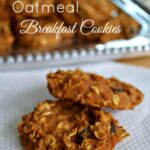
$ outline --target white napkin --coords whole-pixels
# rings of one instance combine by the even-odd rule
[[[46,75],[49,71],[53,71],[59,68],[48,68],[41,70],[26,71],[12,72],[1,72],[0,75],[0,150],[20,150],[22,149],[19,141],[18,134],[16,127],[17,127],[17,123],[21,120],[21,116],[32,111],[36,104],[41,101],[47,99],[54,99],[49,94],[46,86]],[[108,62],[110,63],[98,63],[94,64],[68,67],[63,67],[63,69],[73,69],[77,67],[87,71],[98,73],[107,76],[105,77],[115,76],[124,81],[126,81],[136,86],[145,93],[145,98],[143,103],[138,106],[133,110],[127,111],[112,111],[114,115],[124,127],[130,134],[131,136],[127,138],[117,145],[116,150],[150,150],[150,91],[149,93],[150,87],[150,70],[142,68],[135,67],[114,63]]]

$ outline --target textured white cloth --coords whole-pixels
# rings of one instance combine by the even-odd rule
[[[48,68],[46,69],[30,71],[8,72],[1,72],[0,75],[0,150],[21,150],[21,146],[19,141],[18,134],[16,127],[18,122],[21,120],[21,116],[32,111],[36,104],[41,101],[47,99],[54,99],[49,94],[46,86],[46,75],[50,70],[53,71],[58,69],[56,68]],[[106,76],[106,77],[115,76],[124,81],[130,82],[144,92],[145,96],[144,102],[138,106],[134,110],[126,111],[112,111],[114,115],[124,127],[130,134],[131,136],[127,138],[123,141],[117,145],[116,150],[150,150],[150,91],[149,93],[150,87],[150,70],[146,69],[119,64],[110,62],[106,63],[100,63],[70,67],[63,67],[63,69],[68,69],[68,68],[72,69],[77,67],[82,69],[86,71],[89,71],[102,74]]]

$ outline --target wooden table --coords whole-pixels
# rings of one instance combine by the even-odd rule
[[[116,61],[118,62],[124,63],[128,64],[140,66],[148,68],[150,68],[150,56],[145,56],[143,57],[138,58],[134,58],[130,59],[132,58],[128,59],[122,59]]]

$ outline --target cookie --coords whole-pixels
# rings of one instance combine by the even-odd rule
[[[27,150],[71,150],[69,149],[76,150],[112,150],[118,142],[125,138],[128,134],[119,124],[113,117],[111,114],[95,108],[92,108],[78,104],[72,103],[70,102],[64,103],[64,101],[58,101],[54,102],[50,101],[45,101],[38,104],[32,113],[26,114],[28,115],[23,116],[22,121],[18,126],[18,129],[22,146]]]
[[[83,40],[83,41],[88,39],[90,41],[95,42],[99,42],[104,43],[108,41],[119,39],[127,39],[131,38],[137,34],[140,28],[140,25],[134,20],[123,12],[115,5],[109,0],[92,0],[94,1],[88,0],[79,0],[79,5],[78,3],[79,11],[80,12],[68,13],[66,10],[64,13],[60,14],[61,16],[65,21],[69,25],[73,25],[74,23],[78,23],[78,27],[81,29],[78,29],[76,33],[77,37]],[[67,0],[69,1],[63,0],[59,0],[56,2],[56,6],[57,5],[61,3],[65,6],[69,4],[76,6],[76,0]],[[84,28],[82,22],[84,20],[93,20],[93,22],[89,21],[84,22]],[[106,24],[109,23],[109,26]],[[130,25],[130,26],[127,25],[131,24]],[[100,31],[100,33],[97,32]],[[99,15],[94,15],[97,14]]]
[[[139,24],[127,15],[124,13],[120,13],[117,15],[119,16],[110,20],[109,19],[109,23],[115,27],[116,26],[118,26],[120,30],[120,32],[118,33],[100,34],[99,39],[102,43],[106,43],[105,42],[117,39],[129,39],[133,37],[139,32],[140,26]],[[130,27],[129,25],[130,23]]]
[[[110,18],[112,17],[111,12],[114,11],[119,11],[118,7],[113,4],[110,0],[93,0],[95,1],[87,0],[79,0],[78,2],[78,6],[77,6],[76,1],[77,0],[67,0],[69,1],[62,0],[58,0],[55,5],[62,4],[65,6],[68,6],[66,5],[70,4],[75,6],[75,10],[77,10],[77,8],[78,7],[78,12],[76,11],[74,13],[70,13],[66,11],[65,12],[60,14],[68,24],[74,24],[76,21],[79,24],[81,24],[82,20],[88,19],[92,19],[95,23],[95,25],[99,25],[105,22]],[[99,14],[100,15],[95,15],[95,14]]]
[[[119,13],[119,9],[113,4],[108,0],[98,0],[94,1],[86,0],[79,0],[78,3],[78,8],[79,12],[70,13],[66,11],[65,12],[60,14],[60,15],[65,21],[68,25],[72,25],[76,23],[78,23],[78,27],[80,28],[82,24],[82,21],[89,20],[89,19],[93,21],[94,22],[94,26],[98,27],[103,25],[108,19],[112,17],[111,12],[114,11]],[[87,22],[83,24],[88,28],[83,27],[82,29],[78,29],[77,29],[76,33],[77,37],[84,41],[85,40],[99,42],[99,35],[101,34],[94,33],[90,33],[92,28],[91,27],[93,23],[90,21],[85,21]],[[77,7],[76,0],[67,0],[69,1],[62,0],[58,0],[56,3],[56,5],[58,5],[62,3],[65,7],[66,6],[69,4],[74,5],[76,11]],[[95,15],[95,14],[99,14],[100,15]],[[81,30],[82,30],[83,33],[81,33]],[[89,33],[91,34],[88,34]]]
[[[1,20],[5,21],[3,20],[8,20],[10,16],[11,13],[8,5],[8,3],[9,5],[8,0],[0,0],[0,20],[3,21]]]
[[[10,28],[10,24],[9,20],[4,20],[6,21],[0,21],[0,56],[6,56],[11,53],[11,51],[12,45],[14,41],[14,37],[11,32]]]
[[[91,73],[86,73],[80,70],[77,70],[73,71],[58,71],[54,73],[49,73],[47,76],[48,84],[48,88],[51,94],[61,100],[66,100],[76,102],[78,102],[85,105],[88,105],[100,108],[104,107],[108,107],[114,109],[132,109],[137,105],[142,102],[143,98],[143,93],[135,87],[130,84],[123,82],[113,78],[107,79],[102,76]]]
[[[142,102],[144,96],[142,92],[141,91],[130,84],[123,82],[119,81],[117,78],[113,77],[114,78],[107,79],[108,84],[113,93],[112,99],[112,103],[110,104],[109,105],[110,108],[117,109],[118,106],[119,108],[120,109],[133,109],[134,107]]]

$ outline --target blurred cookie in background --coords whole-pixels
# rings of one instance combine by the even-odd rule
[[[10,11],[9,4],[7,0],[0,0],[0,20],[5,20],[9,19],[10,15]]]
[[[99,39],[99,41],[103,43],[109,41],[117,39],[129,39],[133,37],[139,32],[140,26],[137,22],[130,17],[124,13],[123,12],[119,14],[117,18],[112,18],[114,19],[109,20],[110,24],[114,26],[120,26],[121,31],[120,33],[116,33],[100,34]]]
[[[7,47],[11,45],[13,50],[11,54],[15,55],[19,53],[20,54],[33,53],[38,53],[55,50],[62,51],[64,46],[68,50],[75,48],[81,45],[81,47],[85,47],[89,44],[105,43],[106,42],[119,39],[129,39],[133,37],[138,33],[140,29],[140,25],[136,21],[126,14],[114,4],[113,4],[111,0],[92,0],[94,1],[86,0],[56,0],[24,0],[20,1],[10,0],[0,0],[0,20],[10,21],[10,26],[11,30],[10,33],[12,33],[10,37],[14,36],[15,42],[12,46],[13,41],[9,44],[4,44],[0,47]],[[56,38],[58,34],[54,32],[50,33],[41,33],[37,32],[33,34],[21,34],[19,31],[23,29],[20,23],[27,19],[36,20],[41,27],[59,29],[64,27],[68,28],[73,25],[77,24],[75,32],[71,33],[60,33],[59,38]],[[120,32],[114,33],[112,28],[115,28],[115,25],[118,29],[118,25]],[[29,26],[30,22],[26,22],[25,26]],[[108,29],[112,29],[109,33],[105,31]],[[62,7],[62,11],[58,11],[58,9],[56,9]],[[30,32],[33,32],[34,28],[30,28]],[[15,13],[14,9],[21,12]],[[3,23],[0,28],[7,28],[6,26],[2,27]],[[0,40],[4,41],[5,37]],[[63,25],[60,24],[63,22]],[[3,45],[8,45],[4,46]]]
[[[13,48],[11,48],[14,41],[14,38],[11,32],[10,27],[10,21],[8,20],[4,20],[6,21],[0,21],[0,56],[5,56],[11,53],[11,49]]]
[[[74,24],[76,21],[78,24],[78,29],[76,33],[77,38],[81,39],[82,40],[87,40],[94,42],[99,42],[103,43],[109,41],[117,39],[126,39],[131,38],[136,34],[138,33],[140,27],[139,24],[130,17],[124,13],[116,6],[109,0],[96,0],[98,1],[83,0],[82,2],[79,0],[79,11],[78,13],[76,12],[73,14],[66,12],[65,13],[59,15],[66,21],[67,24]],[[107,23],[109,23],[109,27],[108,25],[107,28],[111,28],[111,26],[116,26],[120,26],[120,32],[115,33],[111,30],[110,33],[108,33],[104,31]],[[63,3],[64,6],[70,4],[74,4],[75,6],[76,0],[71,0],[67,1],[63,0],[64,1],[61,0],[57,1],[57,5],[61,3]],[[92,31],[95,26],[97,29],[97,31],[95,32]],[[81,26],[83,25],[82,29],[83,33],[81,31]],[[102,28],[100,29],[97,28]]]
[[[105,22],[110,18],[112,17],[112,12],[115,11],[119,13],[119,11],[118,7],[113,4],[112,4],[110,0],[99,0],[95,1],[85,0],[79,0],[78,6],[79,8],[79,12],[74,11],[76,12],[74,14],[70,13],[69,14],[66,10],[64,13],[60,14],[65,21],[69,24],[74,24],[76,21],[80,26],[82,22],[82,18],[83,20],[88,19],[92,19],[97,26]],[[65,6],[69,4],[71,4],[77,7],[76,4],[76,0],[67,0],[69,1],[63,0],[58,0],[57,3],[57,5],[61,3]]]

